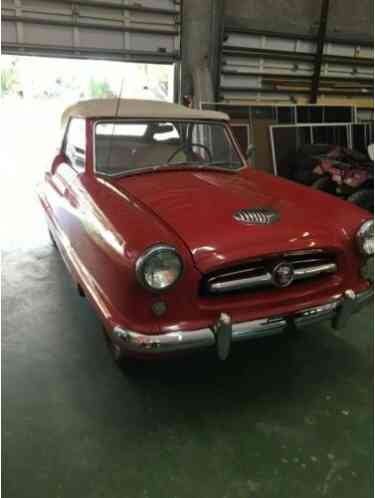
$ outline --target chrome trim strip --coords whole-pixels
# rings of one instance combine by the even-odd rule
[[[272,283],[272,275],[268,272],[259,276],[240,279],[233,280],[226,282],[218,282],[210,284],[208,286],[210,292],[215,293],[223,292],[227,291],[238,290],[255,287]]]
[[[374,289],[373,282],[369,282],[369,288],[364,291],[361,292],[356,294],[356,302],[358,306],[360,306],[368,303],[368,301],[372,301],[374,297]]]
[[[283,332],[287,326],[287,321],[281,317],[276,318],[262,319],[248,322],[244,322],[233,325],[232,336],[232,341],[238,341],[261,337],[278,334]]]
[[[216,282],[212,283],[208,282],[208,290],[213,293],[227,292],[236,290],[240,290],[248,288],[252,288],[264,285],[272,284],[273,280],[271,273],[267,272],[262,275],[240,279],[236,279],[225,282]],[[299,280],[319,275],[325,273],[333,273],[337,271],[337,265],[333,262],[324,264],[301,268],[294,268],[294,279]],[[214,278],[210,280],[215,280],[215,276]]]
[[[288,325],[288,321],[292,321],[298,326],[303,326],[338,317],[341,311],[346,305],[348,292],[353,294],[356,305],[353,309],[353,313],[357,311],[374,297],[374,289],[371,283],[369,288],[362,292],[355,294],[350,290],[335,296],[330,302],[317,306],[309,308],[283,316],[272,317],[237,323],[232,324],[232,341],[234,342],[278,334],[284,332]],[[117,326],[112,330],[115,338],[123,340],[123,346],[125,351],[149,354],[156,354],[198,349],[215,345],[215,324],[210,328],[206,328],[190,331],[175,331],[157,335],[146,335]]]
[[[310,277],[315,276],[319,274],[326,273],[335,273],[337,270],[337,265],[334,263],[328,263],[324,264],[302,268],[294,268],[294,275],[295,279],[301,279]]]
[[[296,251],[283,253],[282,256],[288,258],[288,257],[303,256],[311,256],[318,255],[324,253],[324,249],[320,248],[316,249],[309,249]]]
[[[326,319],[333,318],[335,314],[336,310],[340,303],[340,300],[320,306],[308,309],[296,314],[294,318],[294,322],[296,326],[305,325],[309,325]]]
[[[143,352],[150,354],[163,352],[164,353],[202,348],[214,345],[215,341],[214,332],[208,328],[192,331],[179,331],[156,335],[147,335],[124,329],[118,326],[113,329],[114,336],[124,340],[124,347],[126,351]]]

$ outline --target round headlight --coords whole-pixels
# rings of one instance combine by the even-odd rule
[[[374,220],[369,220],[362,224],[362,225],[358,231],[356,236],[359,249],[364,255],[369,256],[374,256]]]
[[[146,250],[144,254],[137,259],[136,266],[136,273],[138,281],[146,288],[156,291],[166,290],[175,284],[181,276],[183,267],[181,258],[174,247],[163,245],[157,245]]]

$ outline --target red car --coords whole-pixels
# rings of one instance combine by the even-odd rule
[[[116,358],[156,356],[199,348],[216,347],[220,358],[227,358],[232,342],[281,333],[292,323],[299,327],[329,319],[337,328],[374,296],[370,277],[373,254],[373,220],[369,213],[334,197],[254,169],[247,163],[234,139],[225,114],[190,109],[169,103],[110,99],[85,101],[68,108],[63,115],[64,139],[40,190],[40,199],[46,213],[50,233],[71,273],[78,290],[91,301],[104,325]]]

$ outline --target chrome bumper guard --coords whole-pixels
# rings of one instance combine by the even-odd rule
[[[121,339],[121,344],[125,351],[144,354],[151,354],[169,353],[204,348],[216,345],[219,357],[224,360],[229,354],[231,342],[246,340],[279,334],[285,331],[289,325],[293,324],[299,327],[310,325],[326,320],[332,320],[333,327],[337,329],[345,325],[348,319],[352,314],[357,312],[374,297],[374,289],[372,283],[367,290],[356,294],[351,290],[347,290],[344,294],[337,297],[334,301],[285,316],[279,316],[238,323],[232,323],[229,315],[222,313],[216,323],[210,328],[206,328],[190,331],[175,331],[157,335],[150,335],[142,334],[119,327],[114,327],[113,334],[115,339]]]

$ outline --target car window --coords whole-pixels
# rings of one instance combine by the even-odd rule
[[[162,125],[159,125],[157,130],[155,131],[154,129],[152,136],[153,140],[159,142],[164,142],[171,139],[179,139],[180,135],[176,127],[173,123],[166,123],[161,126]]]
[[[211,167],[235,170],[243,166],[242,162],[232,141],[223,124],[219,122],[181,121],[143,120],[135,122],[114,122],[98,122],[95,127],[95,169],[96,173],[107,175],[116,175],[129,174],[151,168],[175,165],[187,165],[191,167]]]
[[[223,134],[223,127],[219,125],[215,125],[200,123],[192,124],[192,149],[195,154],[214,164],[227,164],[228,168],[235,169],[241,166],[241,160],[235,148],[234,148],[229,140],[225,140]]]
[[[147,128],[147,124],[128,123],[130,124],[120,123],[122,124],[106,123],[102,123],[97,126],[97,133],[101,135],[112,136],[112,135],[116,136],[139,137],[144,137]]]
[[[65,143],[65,153],[70,160],[73,167],[78,171],[83,171],[85,166],[86,135],[85,126],[85,121],[86,120],[82,119],[75,118],[70,121]]]

